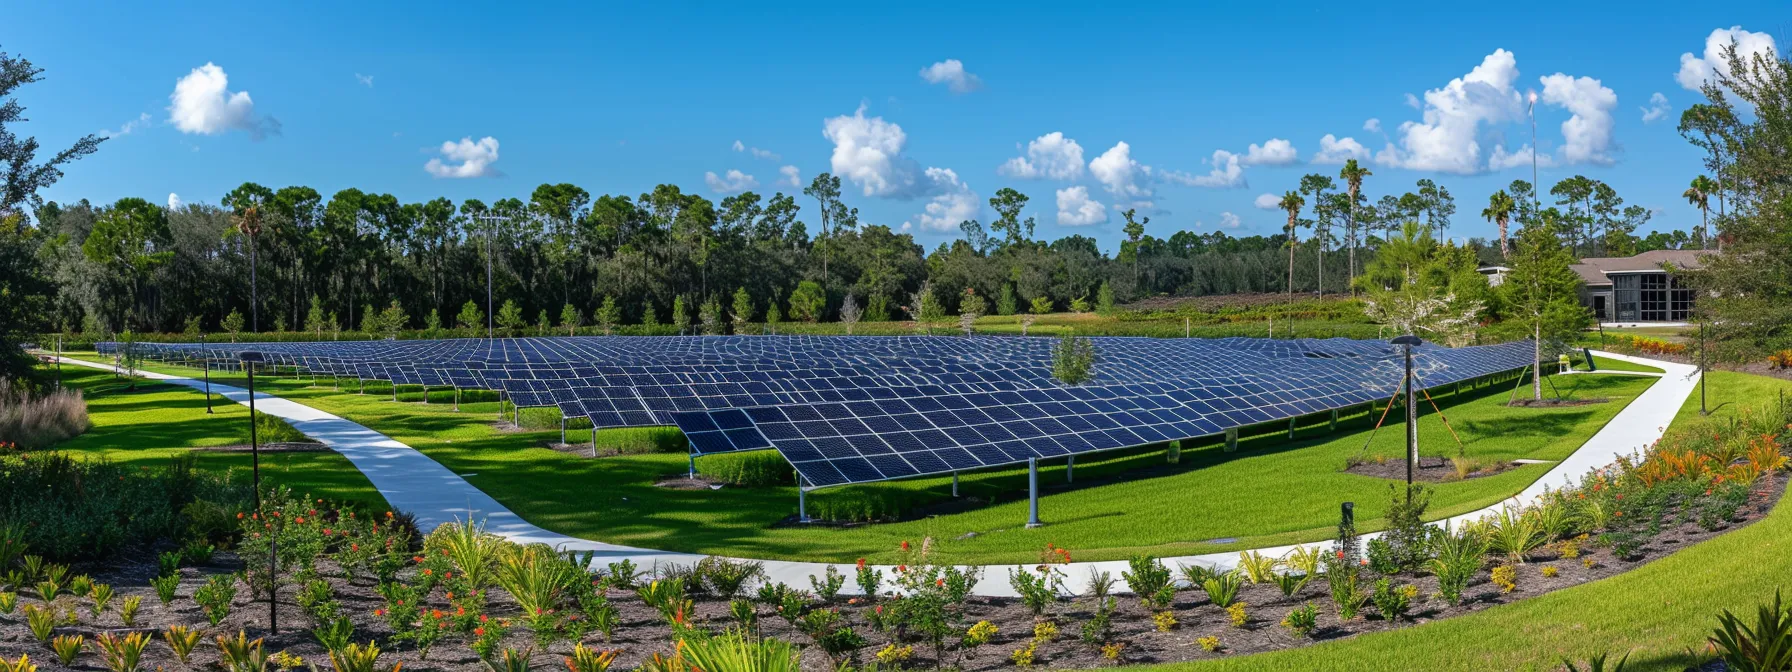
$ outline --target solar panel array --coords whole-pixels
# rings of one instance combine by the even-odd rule
[[[566,417],[588,417],[596,427],[677,425],[700,454],[775,448],[814,486],[859,483],[993,466],[1217,434],[1228,429],[1353,406],[1392,395],[1401,382],[1403,365],[1398,349],[1380,341],[1324,340],[1093,338],[1098,359],[1092,381],[1069,387],[1052,378],[1053,338],[924,336],[737,336],[733,337],[575,337],[243,344],[137,344],[145,355],[156,359],[234,361],[240,351],[257,350],[270,362],[319,373],[418,385],[500,390],[521,407],[557,406]],[[1433,387],[1521,368],[1532,360],[1529,342],[1459,348],[1420,345],[1415,360],[1422,387]]]

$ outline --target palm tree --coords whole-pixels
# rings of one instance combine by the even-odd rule
[[[1296,230],[1299,212],[1304,205],[1304,199],[1297,191],[1289,190],[1284,195],[1277,205],[1288,213],[1287,233],[1288,232],[1287,246],[1289,250],[1288,281],[1287,290],[1290,301],[1292,300],[1294,257],[1296,242]]]
[[[251,265],[251,332],[259,332],[258,315],[257,260],[258,237],[262,228],[262,221],[259,200],[243,199],[236,206],[236,230],[248,239]]]
[[[1710,196],[1717,188],[1715,181],[1705,175],[1699,175],[1692,180],[1690,186],[1683,194],[1687,201],[1701,210],[1702,218],[1700,230],[1700,249],[1709,249],[1708,219],[1709,201]]]
[[[1349,259],[1348,263],[1350,280],[1354,280],[1355,270],[1354,256],[1357,240],[1357,204],[1362,184],[1363,178],[1372,175],[1371,171],[1359,166],[1355,159],[1348,159],[1340,172],[1340,178],[1345,180],[1350,201],[1349,230],[1347,235],[1349,239]],[[1355,296],[1354,282],[1347,282],[1352,288],[1352,295]]]
[[[1482,215],[1484,219],[1497,224],[1499,231],[1502,259],[1510,255],[1508,228],[1511,214],[1517,205],[1514,199],[1504,190],[1498,190],[1490,196],[1488,207],[1483,210]]]

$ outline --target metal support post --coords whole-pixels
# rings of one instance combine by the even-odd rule
[[[1238,432],[1237,428],[1230,428],[1225,431],[1225,443],[1224,452],[1236,452],[1238,448]]]
[[[953,471],[952,474],[952,497],[956,498],[959,497],[959,475],[957,471]]]
[[[1074,455],[1067,456],[1066,471],[1066,482],[1069,483],[1073,482],[1074,464]]]
[[[1035,456],[1028,459],[1029,477],[1029,519],[1026,525],[1027,529],[1043,526],[1039,516],[1038,493],[1038,460]]]

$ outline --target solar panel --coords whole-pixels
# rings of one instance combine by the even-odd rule
[[[1091,382],[1067,387],[1051,376],[1053,338],[925,336],[734,336],[730,337],[568,337],[245,344],[137,344],[145,355],[155,359],[233,361],[242,350],[261,351],[276,365],[403,384],[502,390],[518,407],[557,406],[565,416],[585,416],[597,427],[677,425],[700,454],[775,448],[815,487],[963,470],[1210,435],[1233,428],[1357,405],[1390,396],[1401,382],[1403,364],[1397,348],[1381,341],[1094,337],[1098,361]],[[1532,361],[1529,342],[1450,349],[1428,344],[1414,350],[1422,387],[1435,387],[1520,368]]]

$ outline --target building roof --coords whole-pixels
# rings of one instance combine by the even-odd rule
[[[1700,268],[1699,257],[1711,252],[1703,250],[1654,250],[1627,257],[1589,257],[1572,266],[1587,285],[1611,285],[1609,275],[1615,273],[1640,272],[1659,272],[1664,270],[1664,265],[1671,264],[1679,268]]]

